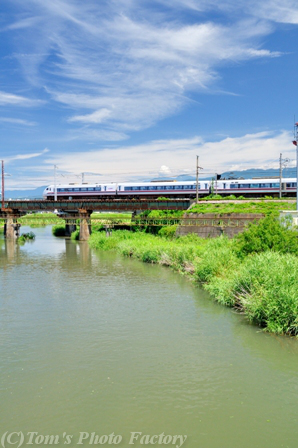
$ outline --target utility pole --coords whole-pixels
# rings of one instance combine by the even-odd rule
[[[197,154],[196,159],[196,204],[198,204],[198,185],[199,169],[199,157]]]
[[[2,209],[3,211],[5,207],[4,200],[5,200],[4,197],[4,160],[0,161],[2,162]]]
[[[203,168],[199,166],[199,157],[197,154],[196,159],[196,204],[198,204],[198,193],[199,187],[198,189],[199,183],[198,185],[199,175],[199,169],[203,169]]]
[[[298,145],[298,122],[296,122],[294,126],[294,139],[292,142],[296,147],[296,209],[298,212]]]
[[[57,177],[56,175],[57,165],[54,165],[54,200],[57,201],[57,181],[56,177]]]
[[[286,164],[290,162],[290,159],[286,158],[287,159],[282,159],[282,155],[280,152],[280,157],[279,178],[279,198],[282,198],[282,171],[286,166]]]
[[[280,153],[280,157],[279,162],[280,162],[279,171],[279,197],[281,200],[282,196],[282,153]]]

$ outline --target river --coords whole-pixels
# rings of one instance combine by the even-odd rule
[[[298,343],[296,339],[265,334],[229,309],[214,303],[205,292],[168,268],[145,264],[110,253],[91,251],[87,244],[51,237],[51,227],[33,229],[37,239],[22,246],[0,240],[1,297],[0,305],[0,434],[6,448],[24,436],[23,446],[46,446],[44,435],[55,435],[59,447],[71,440],[71,446],[91,446],[99,436],[114,434],[121,436],[120,447],[133,447],[152,446],[180,446],[178,435],[184,436],[183,447],[198,448],[296,448],[298,444]],[[158,436],[150,439],[140,438],[145,435]],[[100,438],[103,446],[112,446]]]

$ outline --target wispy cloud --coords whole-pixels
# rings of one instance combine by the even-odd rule
[[[44,102],[40,100],[30,99],[23,96],[18,95],[6,92],[0,91],[0,106],[6,106],[10,105],[15,106],[21,106],[28,107],[37,106],[43,103]]]
[[[49,152],[49,149],[45,148],[45,149],[39,152],[34,153],[22,154],[15,155],[10,157],[6,157],[5,160],[6,163],[9,163],[13,161],[30,159],[33,158],[39,157]]]
[[[29,126],[36,126],[36,122],[32,122],[27,120],[21,119],[4,117],[0,117],[0,122],[16,125]]]
[[[108,119],[108,118],[111,114],[111,111],[107,109],[103,108],[94,112],[91,114],[79,116],[75,116],[69,119],[69,122],[77,122],[75,121],[86,123],[93,123],[98,124],[103,122]]]
[[[73,125],[80,123],[88,124],[91,128],[118,132],[138,130],[151,126],[159,120],[174,114],[188,103],[187,96],[194,92],[218,90],[216,83],[220,77],[219,70],[222,65],[259,58],[269,58],[281,56],[279,52],[264,48],[261,39],[273,31],[271,23],[260,14],[261,20],[245,6],[245,19],[231,13],[232,7],[236,8],[236,1],[228,0],[219,3],[214,1],[174,0],[170,5],[165,1],[153,1],[151,5],[137,1],[110,1],[100,5],[94,0],[84,3],[77,0],[54,0],[47,2],[28,0],[20,6],[18,0],[10,0],[17,3],[22,13],[10,26],[18,38],[18,48],[19,54],[15,54],[29,83],[35,86],[46,86],[46,91],[55,102],[71,109],[67,121]],[[211,6],[229,14],[229,26],[217,21],[205,21],[198,15],[196,21],[178,20],[171,15],[177,7],[190,8],[198,13],[209,10]],[[4,103],[24,104],[25,100],[15,94],[1,98]],[[169,14],[154,13],[152,9],[155,3],[163,3],[168,7]],[[279,9],[277,2],[266,0],[263,4],[272,6],[277,15]]]

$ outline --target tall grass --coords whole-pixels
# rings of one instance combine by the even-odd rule
[[[221,281],[214,279],[208,284],[206,289],[221,302],[227,305],[233,306],[245,314],[251,322],[255,323],[271,332],[298,335],[298,257],[291,255],[286,255],[268,251],[257,255],[249,256],[239,268]]]

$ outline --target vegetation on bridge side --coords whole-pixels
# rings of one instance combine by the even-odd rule
[[[261,213],[267,216],[268,215],[278,216],[280,210],[295,210],[296,206],[295,201],[290,202],[277,200],[267,200],[258,200],[244,201],[246,202],[240,200],[231,202],[210,202],[204,203],[200,202],[187,211],[187,213],[204,213],[202,214],[211,213],[225,214],[228,213]]]
[[[57,224],[61,223],[61,218],[60,218],[54,213],[30,213],[18,219],[18,222],[22,225],[28,225],[35,228],[48,225]]]
[[[257,224],[251,224],[247,230],[233,239],[222,237],[214,239],[204,240],[193,234],[177,238],[171,236],[165,237],[165,229],[160,230],[158,235],[152,235],[144,232],[114,231],[110,237],[106,237],[105,232],[94,232],[91,236],[89,242],[92,248],[104,250],[115,250],[128,257],[134,257],[144,262],[155,263],[170,267],[184,274],[201,283],[218,302],[234,308],[245,314],[250,321],[269,331],[281,334],[298,335],[298,234],[286,227],[282,227],[279,222],[272,217],[267,217]]]

